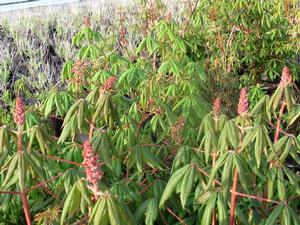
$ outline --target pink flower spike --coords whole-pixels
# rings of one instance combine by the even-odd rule
[[[17,96],[16,103],[15,111],[14,116],[14,121],[17,125],[21,126],[24,122],[25,118],[25,112],[23,102],[21,97],[19,96]]]
[[[98,162],[98,156],[94,154],[94,151],[88,139],[84,142],[83,149],[83,155],[84,161],[83,165],[85,166],[85,171],[88,182],[92,184],[93,186],[97,186],[98,182],[102,179],[103,175],[103,173]]]
[[[248,105],[247,92],[246,88],[242,88],[240,92],[240,94],[238,106],[237,110],[238,114],[238,115],[243,116],[247,114],[248,112]]]
[[[219,113],[220,113],[221,105],[221,101],[220,97],[218,97],[214,100],[213,105],[213,109],[214,117],[217,118]]]
[[[287,66],[285,66],[282,71],[282,73],[281,80],[279,85],[283,87],[289,85],[292,81],[292,77]]]
[[[107,90],[108,91],[112,89],[116,81],[117,81],[117,77],[116,76],[113,76],[109,77],[103,85],[101,89],[103,93],[104,91],[104,94]]]

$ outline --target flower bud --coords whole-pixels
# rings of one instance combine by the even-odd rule
[[[14,121],[17,125],[21,126],[24,122],[25,116],[25,112],[22,99],[20,96],[17,96],[16,103],[15,111],[14,116]]]
[[[88,139],[84,142],[83,149],[83,155],[84,161],[83,165],[85,166],[85,171],[88,182],[94,185],[94,186],[98,184],[99,180],[103,177],[103,173],[98,162],[98,156],[94,154],[94,151]]]
[[[171,23],[172,17],[172,13],[170,12],[168,12],[166,16],[166,21],[169,25]]]
[[[220,113],[221,105],[221,101],[220,97],[218,97],[214,100],[213,105],[213,109],[214,117],[217,118],[219,113]]]
[[[281,80],[279,85],[283,87],[289,85],[292,81],[292,77],[287,66],[285,66],[282,71],[282,73]]]
[[[80,77],[81,78],[83,77],[85,69],[86,69],[86,64],[81,60],[77,60],[73,65],[72,70],[71,70],[76,76],[78,78]]]
[[[116,76],[113,76],[109,77],[103,85],[101,89],[104,93],[112,89],[114,85],[117,80],[117,77]]]
[[[243,116],[248,113],[248,105],[247,92],[246,88],[242,88],[240,92],[240,94],[238,106],[237,110],[238,114],[238,115]]]
[[[83,23],[85,27],[90,27],[91,25],[91,20],[90,16],[84,16],[84,20]]]

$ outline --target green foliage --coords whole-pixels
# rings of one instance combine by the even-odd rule
[[[173,18],[159,19],[143,14],[148,21],[147,33],[135,49],[127,49],[125,40],[118,48],[119,38],[100,33],[91,27],[85,26],[73,38],[72,45],[78,49],[77,59],[66,61],[61,74],[62,86],[52,88],[49,92],[31,95],[39,101],[35,104],[24,104],[26,117],[23,126],[15,127],[13,112],[16,108],[13,101],[5,101],[12,110],[0,110],[0,216],[0,224],[25,224],[22,207],[27,208],[19,198],[20,191],[24,191],[28,200],[31,215],[38,224],[75,224],[82,223],[98,225],[167,224],[229,224],[229,220],[244,224],[299,224],[298,210],[300,189],[299,177],[294,169],[300,165],[299,151],[300,145],[297,130],[293,126],[299,118],[299,99],[292,83],[280,83],[270,96],[265,93],[261,82],[265,79],[276,79],[284,64],[291,64],[291,72],[296,78],[297,65],[292,62],[297,52],[296,43],[287,35],[294,29],[291,24],[293,3],[284,11],[284,3],[248,1],[207,1],[203,0],[193,10],[184,12],[192,19],[180,23]],[[94,162],[92,170],[102,170],[93,183],[88,176],[88,165],[85,146],[86,139],[91,144],[92,152],[99,158],[99,162]],[[243,83],[251,86],[248,98],[251,102],[248,109],[247,96],[240,96],[238,107],[242,104],[243,112],[236,112],[238,97],[235,93]],[[25,102],[28,96],[25,83],[20,80],[16,86],[16,94],[23,95]],[[164,8],[159,1],[150,9],[150,15],[162,15]],[[216,96],[221,96],[222,106],[209,103]],[[61,128],[59,135],[53,130]]]

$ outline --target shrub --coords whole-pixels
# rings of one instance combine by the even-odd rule
[[[127,48],[127,36],[122,35],[122,46],[116,51],[118,38],[102,35],[88,23],[73,37],[72,46],[78,50],[76,60],[67,60],[62,70],[61,86],[55,86],[49,92],[37,94],[38,102],[34,105],[27,102],[26,88],[20,81],[16,87],[16,101],[14,109],[1,112],[0,131],[1,172],[0,211],[2,223],[29,224],[34,220],[37,224],[110,224],[114,225],[133,224],[278,224],[299,224],[298,210],[300,187],[296,168],[300,165],[299,152],[300,145],[298,135],[293,127],[300,115],[299,100],[294,86],[295,74],[287,67],[281,66],[281,79],[272,95],[265,95],[250,107],[247,85],[241,88],[239,96],[230,96],[231,102],[220,92],[215,92],[212,81],[217,78],[206,61],[206,54],[199,51],[200,46],[197,36],[190,33],[194,25],[178,24],[170,13],[163,19],[149,16],[145,36],[133,52]],[[63,121],[57,138],[51,121]],[[198,14],[205,1],[188,14]],[[181,31],[187,25],[188,31]],[[7,111],[15,111],[14,116]]]

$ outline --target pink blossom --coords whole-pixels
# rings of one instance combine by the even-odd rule
[[[283,87],[286,86],[292,82],[292,77],[287,66],[285,66],[282,71],[282,73],[281,80],[279,85]]]
[[[103,91],[101,92],[105,92],[108,91],[112,89],[114,85],[117,80],[117,77],[116,76],[112,76],[110,77],[109,77],[103,85],[101,89]]]
[[[246,88],[242,88],[240,92],[240,94],[238,106],[237,111],[240,116],[245,116],[243,115],[247,114],[248,110],[248,105],[247,92]]]
[[[98,162],[98,156],[94,154],[94,152],[93,148],[90,143],[88,139],[84,142],[83,149],[83,155],[84,161],[83,165],[85,166],[85,171],[87,178],[88,181],[95,186],[96,185],[98,184],[99,180],[103,177],[103,173]]]
[[[23,102],[21,97],[19,96],[17,96],[16,103],[15,111],[14,116],[14,120],[16,124],[20,126],[21,125],[24,123],[25,116],[25,112]]]
[[[214,117],[217,118],[219,113],[220,113],[221,105],[221,101],[220,97],[218,97],[214,100],[213,105],[213,109]]]

